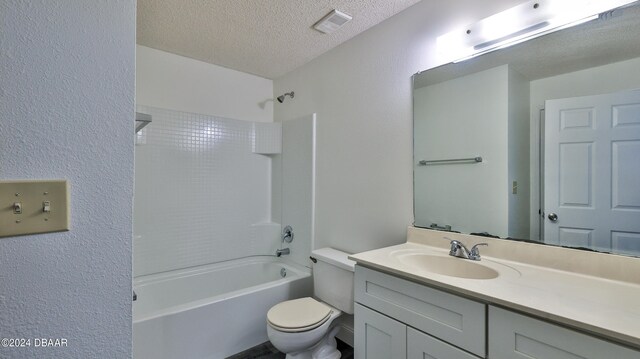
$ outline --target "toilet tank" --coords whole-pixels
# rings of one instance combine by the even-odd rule
[[[320,300],[340,310],[349,314],[353,314],[354,302],[354,270],[355,262],[346,257],[350,254],[331,248],[324,248],[312,251],[312,257],[316,259],[313,265],[313,272],[314,294]]]

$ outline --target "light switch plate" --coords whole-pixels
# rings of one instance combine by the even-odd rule
[[[69,230],[69,197],[68,184],[66,180],[15,180],[10,181],[0,181],[0,237],[64,231]]]

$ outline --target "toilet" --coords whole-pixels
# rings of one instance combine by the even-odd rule
[[[349,254],[330,248],[323,248],[312,251],[313,269],[314,298],[308,297],[285,301],[277,304],[268,311],[267,318],[267,332],[269,340],[277,349],[286,354],[286,359],[337,359],[342,356],[336,348],[335,336],[340,328],[333,321],[343,313],[353,314],[354,301],[353,292],[354,267],[356,263],[346,258]]]

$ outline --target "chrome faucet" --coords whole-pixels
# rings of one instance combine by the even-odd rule
[[[281,257],[283,255],[289,255],[290,253],[290,249],[288,248],[284,248],[282,249],[277,249],[276,251],[276,255],[277,257]]]
[[[472,246],[471,250],[467,249],[465,245],[459,241],[455,240],[451,240],[450,238],[444,237],[446,239],[450,241],[451,246],[449,254],[451,256],[472,260],[479,261],[481,260],[480,252],[479,251],[478,246],[488,246],[488,243],[478,243]]]

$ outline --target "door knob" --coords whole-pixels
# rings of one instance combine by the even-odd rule
[[[557,214],[553,213],[551,213],[548,215],[548,219],[552,221],[552,222],[556,222],[558,219],[558,218]]]

